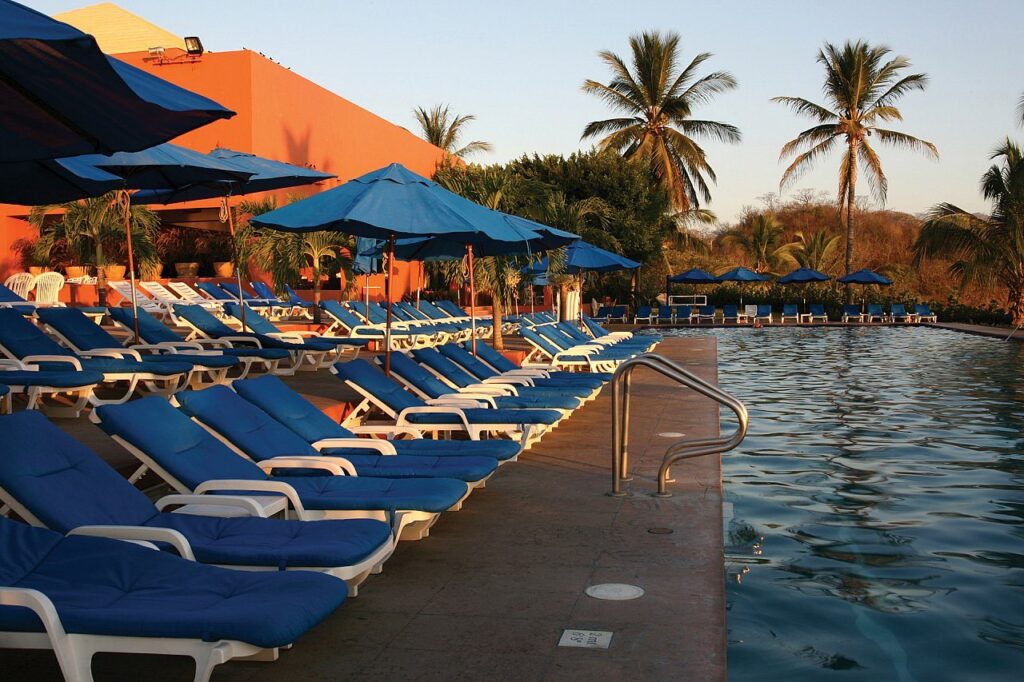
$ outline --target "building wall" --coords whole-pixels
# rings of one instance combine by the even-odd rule
[[[206,53],[197,60],[174,59],[154,60],[145,52],[121,53],[118,58],[174,83],[209,97],[238,113],[234,118],[213,123],[182,136],[174,142],[205,153],[218,145],[336,174],[339,179],[277,194],[306,194],[327,189],[395,161],[422,175],[430,176],[443,156],[443,151],[405,130],[250,50]],[[0,277],[18,269],[14,255],[9,254],[11,242],[32,233],[24,222],[9,217],[26,214],[25,208],[0,205]],[[419,278],[420,265],[400,263],[395,296],[406,294]],[[213,207],[216,202],[192,202],[193,208]],[[376,290],[371,295],[378,299],[384,290]]]

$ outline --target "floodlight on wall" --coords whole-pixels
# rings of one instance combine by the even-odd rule
[[[164,56],[165,48],[161,46],[156,46],[154,47],[149,47],[148,52],[149,56],[153,58],[161,58]]]
[[[204,52],[204,48],[199,37],[195,36],[185,36],[184,41],[187,55],[197,57],[202,55]]]

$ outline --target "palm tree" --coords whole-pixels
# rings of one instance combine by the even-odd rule
[[[476,119],[475,115],[455,115],[449,111],[449,106],[438,104],[428,110],[422,107],[414,108],[414,115],[421,128],[422,138],[453,156],[461,158],[480,152],[490,152],[493,148],[490,143],[478,140],[459,147],[461,137],[467,124]]]
[[[681,211],[711,200],[708,182],[715,182],[716,176],[696,138],[701,137],[736,143],[742,138],[739,129],[729,124],[692,118],[694,108],[737,86],[735,78],[727,72],[719,71],[698,77],[698,68],[713,55],[700,53],[684,68],[680,69],[679,35],[675,33],[645,32],[628,38],[633,58],[629,67],[620,56],[608,51],[599,52],[599,57],[612,71],[612,79],[608,84],[586,79],[583,90],[602,99],[620,117],[590,122],[584,129],[582,139],[602,136],[598,143],[600,150],[610,149],[649,165],[653,175],[669,194],[674,207]]]
[[[315,323],[319,323],[323,272],[328,258],[342,261],[343,268],[350,265],[354,242],[352,237],[336,231],[321,231],[301,233],[290,233],[256,229],[247,223],[239,233],[240,254],[236,267],[252,262],[271,275],[278,293],[282,293],[284,285],[299,279],[301,268],[310,267],[313,281],[313,317]],[[256,201],[244,201],[239,206],[239,211],[249,216],[254,216],[274,210],[277,206],[276,200],[269,198]]]
[[[1011,140],[1007,140],[992,153],[990,158],[999,162],[991,166],[982,177],[981,187],[984,197],[993,203],[990,217],[980,217],[949,203],[942,203],[931,209],[914,246],[915,266],[927,257],[945,257],[955,259],[949,269],[950,273],[960,278],[965,285],[971,283],[997,283],[1006,288],[1008,305],[1014,326],[1024,324],[1024,154],[1019,146]]]
[[[744,253],[752,264],[752,269],[760,273],[769,272],[783,264],[789,259],[790,244],[783,244],[784,228],[772,214],[762,213],[753,217],[749,225],[741,225],[725,231],[719,237],[720,243],[727,246],[735,246]]]
[[[938,153],[935,145],[904,133],[878,126],[877,124],[903,120],[895,103],[911,90],[923,90],[928,80],[924,73],[901,75],[910,65],[908,58],[901,56],[890,57],[891,50],[883,46],[872,46],[863,41],[847,42],[840,48],[827,42],[816,59],[824,66],[826,74],[824,89],[826,104],[821,105],[799,97],[777,97],[772,100],[788,105],[796,114],[813,119],[817,123],[781,147],[780,158],[796,156],[782,176],[780,189],[790,185],[819,159],[841,143],[845,144],[845,152],[840,165],[838,195],[841,215],[845,204],[846,222],[846,271],[852,273],[854,254],[854,214],[858,165],[862,169],[875,198],[884,203],[887,192],[887,180],[876,152],[868,138],[875,137],[883,144],[925,153],[937,159]],[[847,286],[847,301],[852,303],[852,290]]]
[[[801,267],[823,272],[833,261],[840,239],[840,235],[832,235],[824,228],[811,233],[796,232],[794,236],[796,241],[790,245],[789,254]]]
[[[36,257],[45,260],[62,245],[82,264],[92,264],[96,267],[98,301],[100,306],[106,306],[106,281],[104,266],[109,264],[111,253],[119,254],[126,249],[124,213],[115,191],[98,197],[89,198],[63,204],[33,207],[29,214],[29,223],[39,231],[39,238],[34,247]],[[155,234],[161,218],[144,206],[133,205],[129,210],[134,256],[138,268],[142,269],[157,262]],[[49,214],[58,210],[63,212],[54,220],[47,220]]]

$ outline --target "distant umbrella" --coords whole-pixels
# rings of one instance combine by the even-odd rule
[[[888,286],[892,284],[891,280],[871,270],[865,268],[846,275],[838,279],[839,283],[854,284]]]
[[[669,282],[674,283],[703,284],[716,283],[720,280],[713,275],[699,268],[693,268],[682,273],[668,277]]]
[[[799,284],[828,281],[832,278],[816,270],[808,268],[799,268],[780,278],[777,283],[784,284]]]
[[[768,277],[762,275],[754,271],[744,267],[736,267],[716,277],[719,282],[759,282],[768,281]]]

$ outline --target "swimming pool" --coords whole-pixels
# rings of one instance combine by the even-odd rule
[[[748,404],[751,431],[740,449],[723,457],[730,679],[827,680],[1020,680],[1024,672],[1024,345],[941,330],[921,328],[771,329],[680,330],[680,334],[714,334],[719,342],[720,383]]]

